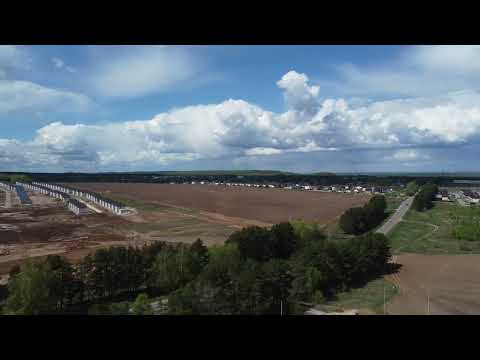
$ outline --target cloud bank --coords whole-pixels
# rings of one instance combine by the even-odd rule
[[[349,104],[345,99],[320,99],[320,87],[310,85],[308,75],[289,70],[276,84],[283,93],[288,110],[282,113],[272,112],[242,100],[229,100],[216,104],[190,106],[161,113],[149,120],[120,122],[92,125],[81,124],[71,125],[55,122],[37,130],[36,135],[31,141],[21,142],[10,139],[0,139],[0,165],[20,164],[26,168],[37,166],[47,169],[66,170],[73,169],[90,171],[116,169],[152,169],[164,166],[174,167],[195,160],[213,163],[220,160],[233,165],[249,164],[249,159],[264,161],[269,158],[294,157],[298,154],[316,154],[327,161],[336,157],[352,158],[352,164],[359,159],[368,160],[368,156],[374,156],[375,161],[408,166],[415,163],[430,160],[429,149],[450,146],[461,146],[478,140],[480,133],[480,93],[473,91],[456,92],[440,96]],[[0,81],[0,109],[2,105],[2,87]],[[40,95],[42,89],[35,89]]]

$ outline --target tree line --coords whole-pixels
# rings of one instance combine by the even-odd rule
[[[8,295],[2,312],[14,314],[31,314],[62,313],[76,305],[111,299],[123,293],[134,293],[140,291],[147,291],[153,293],[167,293],[189,282],[202,271],[208,260],[208,250],[200,239],[190,245],[159,242],[141,248],[127,247],[114,247],[98,250],[94,253],[86,256],[80,263],[75,266],[59,255],[50,255],[42,260],[31,259],[21,266],[12,269],[8,286]]]
[[[374,195],[369,201],[369,202],[362,207],[356,207],[346,210],[339,219],[339,225],[344,232],[348,234],[358,235],[366,233],[382,223],[386,216],[385,211],[387,207],[385,197],[381,195]]]
[[[223,172],[186,172],[182,173],[168,172],[132,172],[98,173],[1,173],[6,179],[13,175],[27,176],[37,181],[46,182],[116,182],[139,183],[158,183],[202,181],[251,183],[266,184],[274,183],[283,184],[301,184],[317,186],[360,184],[367,184],[373,186],[394,186],[414,181],[420,185],[430,182],[438,184],[451,181],[460,177],[449,176],[380,175],[342,175],[331,173],[300,174],[279,172],[259,172],[251,171]],[[467,179],[467,177],[460,178]]]
[[[168,295],[168,311],[172,314],[265,314],[296,313],[300,302],[319,302],[334,298],[336,293],[361,285],[387,271],[390,254],[387,238],[380,234],[370,234],[341,241],[332,241],[315,225],[293,224],[285,222],[266,228],[251,226],[233,233],[228,239],[225,245],[208,248],[199,240],[190,245],[159,242],[141,248],[119,247],[98,250],[85,258],[80,264],[74,266],[59,255],[51,255],[42,260],[29,260],[19,268],[13,269],[8,286],[8,295],[2,312],[8,314],[36,314],[65,313],[79,304],[93,304],[114,299],[122,294],[145,294],[137,298],[132,309],[133,313],[150,313],[147,295]],[[120,304],[109,310],[113,313],[125,313],[129,308]],[[92,313],[100,313],[98,305]]]
[[[316,226],[301,232],[289,223],[281,223],[268,230],[251,227],[232,234],[225,246],[213,249],[210,261],[203,272],[192,282],[172,293],[169,298],[170,312],[177,314],[267,314],[296,313],[301,302],[316,303],[334,298],[337,293],[363,284],[387,271],[390,254],[387,238],[380,234],[371,234],[342,241],[330,241]]]

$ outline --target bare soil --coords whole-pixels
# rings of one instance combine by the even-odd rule
[[[299,218],[324,224],[333,222],[348,208],[362,205],[371,197],[367,195],[361,195],[276,189],[216,186],[212,185],[152,184],[118,183],[80,183],[71,185],[78,187],[102,193],[113,197],[118,196],[135,200],[141,200],[153,202],[163,205],[195,209],[230,217],[254,220],[270,224]]]
[[[410,254],[394,256],[394,261],[402,266],[398,272],[387,277],[400,288],[400,293],[386,306],[389,314],[425,314],[429,311],[431,315],[444,314],[480,314],[480,255],[431,255]]]
[[[222,244],[232,232],[249,225],[267,226],[285,220],[300,218],[325,224],[333,221],[349,207],[364,204],[370,197],[356,195],[292,191],[276,189],[231,188],[200,185],[132,184],[82,183],[74,186],[99,192],[121,201],[130,201],[135,210],[130,216],[117,216],[108,212],[96,213],[79,217],[68,211],[62,202],[42,195],[30,193],[33,205],[29,207],[16,206],[10,209],[0,208],[0,274],[8,273],[13,266],[22,263],[28,258],[42,257],[51,254],[59,254],[74,262],[78,262],[87,254],[101,248],[115,245],[124,246],[139,246],[157,241],[178,242],[191,243],[200,237],[207,245]]]
[[[113,231],[118,225],[129,222],[115,215],[95,214],[78,217],[66,209],[64,205],[60,202],[51,203],[46,200],[38,202],[45,205],[36,205],[29,207],[19,207],[8,209],[0,209],[0,274],[8,273],[12,266],[20,264],[28,258],[45,256],[51,254],[62,254],[73,258],[80,250],[84,253],[100,247],[110,246],[116,243],[126,245],[126,236],[120,232]]]

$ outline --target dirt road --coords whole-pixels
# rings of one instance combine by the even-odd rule
[[[410,208],[413,202],[414,196],[411,196],[402,202],[393,215],[375,232],[380,233],[386,235],[402,220],[404,216]]]

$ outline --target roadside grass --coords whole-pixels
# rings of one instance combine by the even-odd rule
[[[387,303],[399,292],[397,287],[389,281],[379,278],[369,282],[363,287],[355,288],[348,291],[337,294],[336,299],[325,303],[316,305],[315,308],[321,310],[329,312],[339,311],[351,309],[359,310],[360,314],[383,314],[384,296],[384,285],[385,287],[385,302]]]
[[[389,216],[393,213],[406,198],[407,197],[401,196],[385,196],[387,207],[386,212],[389,213]]]
[[[435,202],[433,208],[422,212],[418,212],[412,209],[406,214],[403,221],[393,229],[389,236],[393,254],[408,253],[437,254],[457,254],[480,253],[480,241],[460,241],[454,237],[453,231],[458,221],[465,217],[465,209],[456,204]]]

